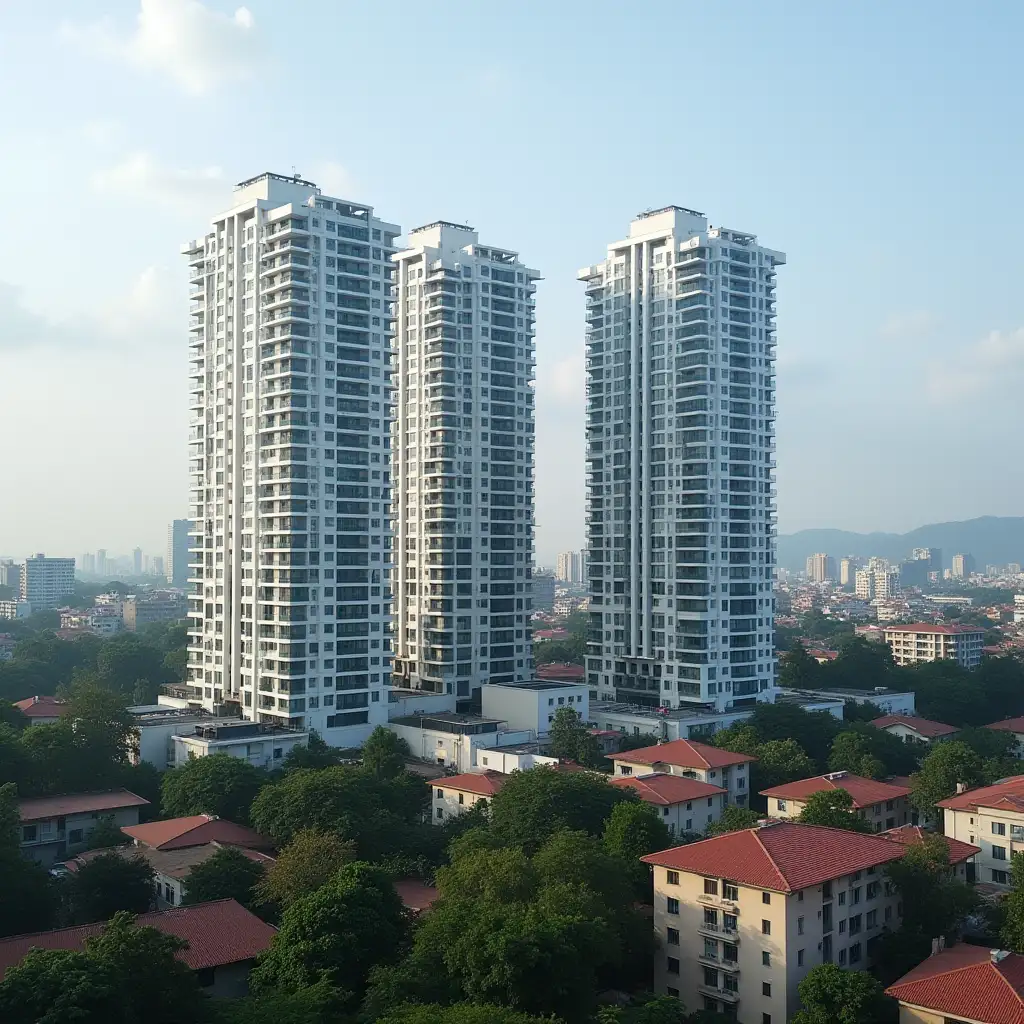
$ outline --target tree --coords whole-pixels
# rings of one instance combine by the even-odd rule
[[[875,643],[851,634],[840,645],[837,657],[824,668],[821,681],[824,685],[862,690],[871,690],[878,686],[890,686],[898,671],[891,651],[887,644]]]
[[[833,742],[828,762],[829,772],[845,771],[868,778],[882,778],[887,774],[885,764],[873,754],[868,738],[859,732],[849,730],[839,733]]]
[[[186,816],[205,813],[243,824],[248,822],[250,806],[266,780],[266,772],[241,759],[225,753],[219,753],[204,757],[193,758],[181,766],[166,772],[161,783],[163,814],[172,817]]]
[[[1011,860],[1011,867],[1013,887],[1005,901],[1005,917],[1000,937],[1006,948],[1018,953],[1024,952],[1024,854],[1014,853]]]
[[[640,857],[666,848],[672,845],[671,833],[654,807],[642,802],[624,802],[614,806],[604,825],[603,840],[606,851],[620,858],[627,866],[635,866],[642,870],[642,879],[646,883],[649,877],[649,870],[639,862]]]
[[[790,648],[781,660],[779,679],[779,686],[794,688],[815,688],[819,683],[819,665],[817,661],[810,657],[802,643],[797,641]]]
[[[869,973],[861,971],[848,971],[829,963],[813,967],[797,987],[803,1008],[793,1018],[793,1024],[877,1024],[887,1018],[885,999],[880,985]]]
[[[28,726],[29,720],[23,711],[8,702],[0,701],[0,725],[6,726],[11,728],[17,732],[20,732]]]
[[[340,748],[332,747],[325,742],[314,730],[310,735],[306,745],[294,745],[284,759],[283,770],[287,772],[303,768],[320,769],[333,766],[339,764],[342,759],[342,752]]]
[[[545,766],[511,774],[492,800],[490,809],[491,827],[495,835],[504,842],[520,846],[531,853],[556,831],[563,828],[598,836],[602,834],[605,820],[618,802],[638,799],[631,791],[609,785],[604,776],[584,771],[564,771]]]
[[[760,744],[773,740],[794,739],[817,765],[824,766],[834,738],[843,728],[842,723],[827,711],[809,712],[795,705],[761,702],[756,705],[750,716],[743,724],[754,731]],[[730,749],[725,738],[726,729],[717,745]]]
[[[80,1024],[190,1024],[208,1019],[205,1000],[194,973],[175,955],[187,945],[183,939],[146,927],[136,927],[130,914],[118,913],[99,936],[87,939],[83,950],[32,950],[20,964],[9,969],[0,985],[0,1018],[7,1024],[64,1024],[70,1020]]]
[[[345,998],[323,978],[313,985],[291,992],[275,990],[240,999],[225,999],[218,1003],[219,1015],[217,1024],[341,1024],[349,1019],[344,1013]]]
[[[377,726],[367,739],[362,749],[362,765],[378,778],[393,778],[405,771],[405,761],[412,755],[408,743],[393,732],[381,726]]]
[[[52,926],[56,912],[56,900],[49,876],[41,866],[20,856],[20,816],[18,811],[17,788],[11,783],[0,785],[0,901],[0,937],[44,930]]]
[[[378,1019],[376,1024],[559,1024],[558,1019],[548,1016],[536,1016],[491,1004],[460,1003],[453,1006],[423,1005],[410,1005],[397,1009]]]
[[[609,763],[603,756],[599,742],[591,732],[579,713],[574,708],[562,707],[556,711],[549,730],[548,741],[549,750],[552,756],[569,760],[588,767],[603,768]]]
[[[316,829],[304,829],[297,833],[288,845],[282,849],[257,886],[258,901],[285,909],[301,897],[308,895],[327,883],[344,865],[355,860],[356,847],[354,842],[342,839],[332,833]]]
[[[762,743],[757,747],[753,756],[757,757],[751,768],[754,792],[758,792],[763,789],[812,776],[815,772],[815,765],[795,739],[776,739]]]
[[[107,850],[112,848],[131,844],[131,838],[124,833],[116,823],[113,816],[108,815],[100,819],[87,837],[87,849],[92,850]]]
[[[223,899],[233,899],[248,909],[257,899],[254,887],[262,880],[264,873],[263,864],[250,858],[241,850],[230,847],[222,847],[206,860],[192,867],[184,881],[184,904],[191,905]]]
[[[982,784],[985,780],[983,762],[975,751],[961,741],[953,740],[935,745],[923,760],[919,771],[911,776],[911,802],[921,812],[930,816],[935,815],[938,802],[957,793],[958,784],[970,789]]]
[[[143,913],[151,909],[154,893],[153,885],[154,871],[143,856],[126,857],[114,852],[98,854],[79,867],[66,881],[66,898],[71,923],[81,924],[108,920],[121,910],[134,914]]]
[[[687,1014],[683,1003],[675,996],[648,994],[632,1005],[626,1006],[602,1007],[597,1014],[597,1024],[688,1024],[691,1019]]]
[[[652,733],[641,733],[643,734],[631,735],[622,734],[618,739],[618,752],[622,752],[656,745],[659,741],[659,737]]]
[[[345,865],[327,885],[295,901],[284,913],[279,931],[251,975],[252,989],[257,996],[272,990],[295,992],[324,979],[332,986],[356,999],[361,998],[371,966],[394,962],[404,953],[409,927],[407,915],[388,875],[378,868],[362,861]]]
[[[853,798],[845,789],[826,789],[811,794],[807,799],[798,820],[803,823],[868,833],[872,831],[871,825],[853,809]]]
[[[730,832],[756,827],[763,816],[757,811],[730,804],[722,810],[719,820],[708,824],[704,834],[709,838]]]

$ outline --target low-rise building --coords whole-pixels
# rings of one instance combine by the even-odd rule
[[[20,619],[29,617],[33,611],[30,601],[20,600],[0,600],[0,619]]]
[[[660,772],[645,775],[612,778],[610,784],[618,788],[629,788],[643,801],[654,806],[672,835],[704,831],[708,825],[719,820],[728,794],[725,788],[687,777]]]
[[[1024,775],[1010,777],[995,784],[962,792],[939,802],[938,807],[942,810],[945,836],[981,848],[972,863],[971,880],[1005,890],[1011,886],[1010,864],[1013,854],[1024,851]]]
[[[188,614],[187,599],[184,594],[174,591],[158,591],[149,594],[127,596],[124,601],[123,612],[124,628],[129,631],[136,631],[151,623],[184,619]]]
[[[1013,734],[1015,743],[1010,752],[1018,758],[1024,758],[1024,717],[1015,717],[986,725],[985,728],[1001,732]]]
[[[774,818],[787,819],[798,818],[805,807],[809,797],[818,792],[843,790],[851,796],[854,810],[874,827],[875,832],[910,824],[913,812],[909,802],[910,789],[904,786],[875,780],[840,771],[772,787],[760,792],[768,801],[768,814]]]
[[[559,763],[559,758],[539,753],[542,747],[540,743],[532,743],[512,744],[494,748],[480,747],[476,748],[476,769],[484,771],[493,771],[506,775],[516,771],[523,771],[540,766],[553,766]]]
[[[14,706],[20,710],[27,718],[29,726],[52,724],[59,722],[67,710],[67,705],[55,697],[43,695],[30,697],[20,701],[15,702]]]
[[[966,883],[972,880],[972,873],[969,869],[969,864],[981,851],[979,847],[945,836],[941,836],[947,848],[951,877]],[[885,837],[906,846],[914,846],[923,843],[927,837],[935,837],[939,833],[928,831],[917,825],[908,824],[880,833]]]
[[[432,785],[432,821],[436,824],[442,824],[450,818],[468,810],[481,800],[490,800],[501,788],[508,776],[495,771],[467,773],[436,780]]]
[[[126,790],[122,790],[21,799],[18,803],[20,822],[20,847],[23,855],[46,866],[84,849],[94,828],[102,819],[111,819],[118,827],[138,824],[140,807],[148,806],[149,801]]]
[[[973,668],[980,664],[985,631],[977,627],[946,625],[919,622],[908,625],[889,626],[885,630],[885,638],[892,651],[896,663],[902,666],[938,660],[952,660],[966,668]]]
[[[899,1002],[899,1024],[1020,1024],[1024,1019],[1024,956],[1012,952],[965,944],[959,944],[936,952],[885,990],[885,994]]]
[[[884,876],[885,865],[903,856],[905,846],[884,837],[781,820],[652,854],[641,859],[653,867],[657,948],[654,976],[656,992],[677,997],[688,1007],[729,1014],[743,1024],[785,1024],[799,1007],[798,985],[812,968],[826,962],[857,970],[870,966],[873,944],[887,926],[894,929],[900,925],[899,895]]]
[[[906,743],[915,743],[927,745],[949,739],[960,731],[955,727],[916,716],[899,715],[885,715],[870,722],[874,727],[898,737]]]
[[[465,773],[477,767],[477,749],[533,742],[537,737],[531,729],[513,730],[504,719],[452,712],[436,712],[395,717],[389,721],[388,728],[407,742],[414,757]]]
[[[559,708],[566,707],[575,710],[585,722],[589,720],[589,686],[583,682],[576,683],[553,680],[533,680],[524,682],[490,683],[481,686],[481,709],[484,716],[504,721],[512,731],[531,731],[539,738],[547,735]]]
[[[161,772],[176,765],[175,746],[173,736],[194,734],[196,728],[205,725],[221,726],[241,723],[242,719],[216,718],[201,707],[176,708],[165,704],[130,706],[127,710],[133,717],[138,739],[132,746],[129,753],[132,763],[149,762]]]
[[[727,794],[726,803],[746,807],[749,799],[749,764],[757,759],[753,756],[732,752],[691,740],[676,740],[647,747],[606,755],[614,762],[614,776],[640,776],[655,773],[663,773],[692,778],[726,790]]]
[[[135,919],[139,927],[149,927],[184,940],[187,945],[175,955],[194,972],[201,987],[212,996],[235,998],[248,994],[248,977],[257,956],[268,949],[276,929],[258,918],[232,899],[142,914]],[[33,949],[58,950],[82,950],[87,939],[100,935],[106,927],[105,921],[43,932],[0,938],[0,980]]]
[[[271,768],[279,765],[293,748],[307,745],[309,733],[291,730],[263,723],[247,722],[215,722],[211,724],[194,725],[191,732],[171,735],[170,739],[174,746],[174,764],[177,768],[192,758],[222,753],[244,760],[256,766]]]
[[[820,689],[784,689],[780,693],[797,695],[804,701],[829,698],[843,702],[852,702],[858,704],[872,704],[887,714],[907,714],[912,715],[916,713],[916,697],[913,691],[897,691],[884,687],[876,687],[869,690],[857,690],[836,688]],[[836,717],[843,718],[841,713]]]

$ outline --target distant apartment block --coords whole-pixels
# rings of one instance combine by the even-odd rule
[[[889,601],[900,595],[900,574],[898,570],[885,566],[877,565],[855,571],[855,591],[858,598],[867,601]]]
[[[556,581],[575,585],[582,584],[586,577],[586,552],[582,551],[568,551],[560,552],[557,557],[555,576]]]
[[[825,553],[815,553],[806,559],[805,571],[808,579],[815,582],[833,581],[837,579],[836,563],[834,558]]]
[[[187,585],[189,577],[190,541],[191,521],[186,519],[178,519],[171,522],[168,527],[166,563],[166,573],[168,581],[173,587],[184,589]]]
[[[890,626],[885,629],[885,639],[892,651],[896,663],[902,666],[943,659],[956,661],[965,668],[973,668],[980,664],[984,642],[985,630],[973,627],[916,623],[915,624]]]
[[[147,595],[134,595],[126,597],[123,606],[123,614],[124,628],[129,631],[136,631],[151,623],[158,622],[183,620],[188,614],[187,599],[182,595],[171,592],[155,592]]]
[[[953,556],[951,576],[955,579],[968,579],[976,570],[975,560],[972,555],[965,553],[958,553]]]
[[[839,570],[839,581],[841,586],[849,586],[854,584],[856,572],[860,566],[861,560],[852,556],[848,556],[840,559]]]
[[[17,619],[26,618],[34,612],[30,602],[22,600],[0,600],[0,619]]]
[[[47,557],[41,553],[27,559],[22,567],[20,583],[20,600],[30,602],[34,612],[57,608],[73,592],[75,579],[75,559]]]

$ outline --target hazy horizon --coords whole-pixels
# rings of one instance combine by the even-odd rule
[[[1017,297],[1024,257],[1014,245],[981,246],[964,238],[977,224],[1012,240],[1024,225],[1014,196],[1022,146],[1011,126],[1021,93],[1016,46],[1024,10],[1004,7],[865,3],[852,8],[796,2],[781,7],[587,4],[586,9],[527,1],[508,9],[459,0],[440,9],[349,4],[165,0],[12,6],[0,15],[0,94],[8,99],[0,132],[0,179],[6,187],[8,234],[19,242],[0,251],[0,420],[6,440],[0,547],[9,553],[164,552],[167,522],[187,514],[187,275],[179,244],[204,232],[211,215],[229,206],[233,183],[266,170],[300,173],[330,193],[363,202],[405,229],[440,217],[472,223],[486,242],[514,249],[544,276],[537,289],[537,561],[584,544],[583,292],[575,271],[600,259],[641,209],[675,203],[703,210],[712,222],[749,231],[789,256],[778,284],[778,493],[780,533],[826,528],[903,533],[922,525],[1016,512],[1024,499],[1024,480],[1015,472],[1015,405],[1024,374],[1024,312]],[[985,270],[984,302],[954,283],[965,248]],[[300,61],[289,47],[293,25],[308,26]],[[457,98],[419,116],[434,95]]]

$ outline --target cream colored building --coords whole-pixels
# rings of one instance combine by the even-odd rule
[[[1019,758],[1024,758],[1024,717],[1017,717],[990,724],[984,727],[996,731],[1011,733],[1014,737],[1015,743],[1009,752]]]
[[[610,784],[618,788],[628,788],[635,792],[640,799],[654,807],[671,833],[677,835],[690,832],[702,832],[711,824],[719,820],[727,793],[724,788],[682,776],[665,773],[653,773],[644,775],[622,776],[611,780]]]
[[[757,759],[752,756],[728,751],[695,741],[682,739],[608,755],[614,762],[614,776],[632,776],[645,775],[655,772],[682,776],[723,788],[727,791],[726,803],[746,807],[749,801],[749,764]]]
[[[872,720],[869,724],[898,738],[904,742],[928,745],[950,739],[959,732],[958,728],[912,715],[890,714]]]
[[[1024,852],[1024,775],[1012,777],[994,785],[963,792],[940,802],[938,806],[944,814],[944,832],[947,837],[979,847],[980,851],[973,861],[973,881],[1008,889],[1011,884],[1010,864],[1013,853]]]
[[[878,781],[842,771],[784,784],[760,792],[768,801],[767,812],[773,818],[794,819],[799,817],[811,795],[823,791],[843,790],[849,793],[853,801],[853,807],[877,832],[911,823],[912,811],[909,801],[910,788]]]
[[[885,879],[884,865],[903,856],[904,847],[884,837],[783,821],[728,834],[643,857],[654,869],[656,956],[654,975],[655,992],[679,997],[689,1010],[707,1009],[734,1015],[741,1024],[784,1024],[799,1008],[797,986],[813,967],[830,961],[855,970],[869,967],[871,945],[887,925],[895,929],[900,923],[900,900]]]
[[[924,623],[886,627],[885,639],[892,651],[896,663],[902,666],[938,660],[952,660],[967,668],[973,668],[980,664],[985,631],[980,628]]]
[[[450,818],[465,812],[481,800],[489,800],[499,791],[507,776],[495,771],[486,771],[478,773],[468,773],[435,780],[432,784],[432,821],[436,824],[443,824]]]

